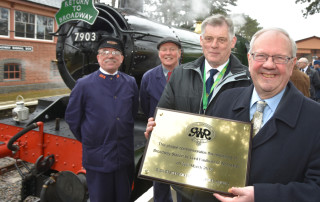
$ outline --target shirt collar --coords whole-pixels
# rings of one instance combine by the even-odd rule
[[[304,69],[303,67],[303,71],[306,72],[308,68],[308,67],[307,65]]]
[[[107,72],[100,67],[99,69],[103,74],[110,75],[115,75],[119,72],[117,70],[115,73],[111,74]]]
[[[206,58],[205,61],[205,70],[208,76],[208,74],[209,70],[213,68],[209,63]],[[221,65],[217,68],[214,69],[217,69],[220,73],[222,71],[225,66],[226,66],[229,61],[229,58],[225,63]]]
[[[167,76],[167,75],[169,71],[170,70],[166,69],[163,65],[161,65],[163,72],[166,78]]]
[[[274,96],[270,98],[264,100],[268,105],[272,111],[272,113],[274,113],[284,93],[286,88],[284,88],[281,92]],[[253,91],[250,104],[250,108],[252,108],[253,105],[258,101],[262,100],[259,96],[255,88],[254,87]]]
[[[211,69],[213,68],[208,62],[205,58],[205,65],[206,77],[206,81],[209,77],[210,75],[210,71],[209,73],[210,69]],[[217,69],[218,71],[219,72],[214,75],[214,79],[215,79],[217,78],[219,74],[218,73],[222,71],[224,67],[228,64],[229,60],[229,59],[226,61],[227,62],[221,65],[217,68],[214,69]]]

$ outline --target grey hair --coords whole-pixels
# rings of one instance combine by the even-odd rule
[[[296,43],[295,42],[288,33],[288,32],[281,28],[265,28],[260,30],[254,34],[251,40],[250,45],[249,53],[251,53],[254,44],[256,39],[262,35],[264,33],[269,31],[273,31],[281,33],[285,35],[289,40],[291,44],[291,57],[296,57],[297,49]]]
[[[229,17],[220,14],[216,14],[209,17],[208,17],[202,22],[201,27],[201,34],[203,37],[205,30],[205,29],[207,25],[216,26],[220,26],[226,23],[228,27],[228,31],[230,39],[232,39],[235,35],[234,29],[234,25],[232,19]]]

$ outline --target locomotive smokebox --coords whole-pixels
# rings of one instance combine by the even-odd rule
[[[144,72],[153,67],[160,64],[158,53],[156,46],[159,41],[165,37],[173,37],[178,39],[182,45],[182,55],[181,62],[184,63],[198,58],[202,53],[199,40],[200,40],[199,34],[186,30],[176,28],[154,22],[141,15],[138,14],[130,9],[118,9],[102,4],[95,4],[96,9],[100,12],[95,22],[91,25],[83,21],[71,21],[64,24],[58,29],[57,57],[59,70],[62,77],[67,86],[71,89],[74,87],[76,80],[95,71],[99,68],[96,57],[99,43],[104,37],[114,37],[122,41],[124,45],[124,53],[125,59],[120,70],[135,77],[139,85]]]

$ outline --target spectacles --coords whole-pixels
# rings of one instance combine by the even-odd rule
[[[272,57],[272,61],[276,64],[286,64],[294,57],[290,57],[281,55],[277,55],[269,56],[269,55],[261,53],[251,53],[252,56],[255,61],[260,62],[266,62],[270,56],[271,57]]]
[[[114,51],[104,50],[106,51],[102,51],[98,53],[103,56],[107,56],[111,54],[114,56],[118,56],[122,54],[120,51]]]

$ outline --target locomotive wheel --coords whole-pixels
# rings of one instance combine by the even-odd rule
[[[62,171],[51,176],[44,185],[41,192],[41,201],[50,202],[81,202],[86,201],[86,189],[85,187],[77,175],[76,176],[73,172],[67,171]]]

